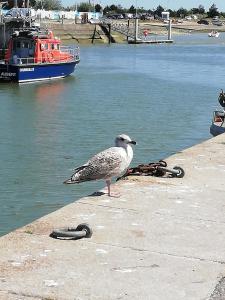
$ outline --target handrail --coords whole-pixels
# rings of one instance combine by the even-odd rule
[[[36,58],[16,58],[14,62],[11,64],[18,65],[27,65],[32,64],[37,65],[49,63],[51,64],[58,63],[65,63],[70,62],[79,61],[79,57],[77,56],[73,56],[71,55],[67,57],[62,56],[62,55],[52,57],[51,54],[47,54],[46,57],[42,57],[38,59]]]
[[[3,64],[23,65],[28,65],[32,64],[37,65],[49,63],[51,64],[60,63],[75,62],[79,62],[80,58],[80,54],[79,47],[74,48],[69,46],[61,47],[59,55],[57,55],[53,52],[49,51],[44,51],[42,52],[42,56],[36,57],[17,57],[15,54],[9,61],[5,59],[1,60]]]
[[[135,25],[131,23],[129,27],[128,26],[127,24],[119,23],[114,20],[105,18],[102,18],[101,20],[103,25],[111,25],[112,30],[116,31],[126,36],[134,39],[135,35]]]

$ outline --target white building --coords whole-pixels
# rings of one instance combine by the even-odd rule
[[[166,12],[162,12],[162,20],[167,20],[165,21],[169,20],[169,17],[170,13],[165,11]]]

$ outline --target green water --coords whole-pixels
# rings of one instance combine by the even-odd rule
[[[116,134],[127,133],[138,142],[132,166],[164,158],[180,150],[210,138],[209,129],[212,111],[217,105],[217,96],[220,88],[225,88],[224,76],[225,72],[225,35],[221,34],[220,39],[210,42],[206,35],[178,37],[174,45],[121,45],[81,47],[81,61],[74,75],[65,79],[51,82],[20,85],[10,84],[0,84],[0,155],[1,159],[0,192],[0,236],[37,218],[104,187],[104,182],[92,182],[69,186],[61,184],[71,174],[73,168],[83,163],[92,155],[112,145]]]

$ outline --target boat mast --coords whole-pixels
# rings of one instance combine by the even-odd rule
[[[32,23],[31,20],[31,12],[29,8],[29,0],[27,0],[27,7],[29,15],[29,22],[30,24],[29,24],[31,28],[31,23]]]

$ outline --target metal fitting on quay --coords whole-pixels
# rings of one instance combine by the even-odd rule
[[[177,166],[168,169],[166,161],[161,160],[157,162],[152,162],[148,164],[141,164],[136,167],[128,169],[126,173],[122,176],[118,178],[117,177],[117,181],[124,178],[128,176],[149,176],[162,177],[166,175],[166,174],[170,177],[175,177],[180,178],[184,177],[185,173],[185,172],[181,167]]]
[[[89,225],[85,223],[81,223],[83,224],[80,224],[76,227],[66,227],[53,230],[51,234],[50,233],[50,237],[57,239],[63,239],[63,240],[67,239],[71,240],[75,240],[83,238],[91,238],[93,232]]]

